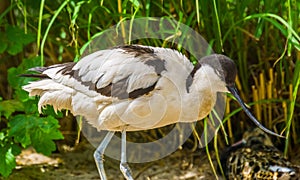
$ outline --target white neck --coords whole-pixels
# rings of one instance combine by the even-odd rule
[[[189,89],[189,92],[185,95],[183,105],[183,112],[182,116],[181,121],[187,122],[191,122],[199,120],[204,118],[208,115],[215,104],[217,95],[217,92],[226,92],[227,90],[224,82],[220,80],[220,79],[215,73],[213,69],[209,66],[203,66],[194,74],[193,82]]]

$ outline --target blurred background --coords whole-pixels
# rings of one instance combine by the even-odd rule
[[[34,79],[20,77],[19,75],[26,73],[29,68],[79,60],[89,42],[110,27],[120,24],[125,20],[130,20],[141,17],[162,17],[183,23],[204,37],[214,51],[228,56],[234,60],[238,69],[237,87],[243,100],[248,104],[251,110],[263,125],[275,132],[287,136],[287,140],[271,137],[275,145],[288,157],[296,158],[299,154],[300,114],[299,88],[300,78],[300,1],[294,0],[251,0],[247,1],[225,0],[214,0],[210,1],[198,0],[181,1],[149,0],[58,0],[54,1],[16,0],[0,0],[0,159],[5,159],[0,165],[0,174],[5,177],[10,176],[13,180],[14,175],[21,172],[12,169],[19,166],[15,159],[25,148],[32,147],[37,152],[47,155],[54,153],[60,154],[72,151],[77,148],[77,152],[84,152],[80,142],[86,142],[80,132],[81,126],[71,114],[65,111],[55,113],[50,106],[43,110],[43,114],[39,114],[37,110],[38,98],[29,98],[27,93],[20,88]],[[202,120],[195,125],[195,132],[176,154],[175,158],[181,158],[187,154],[200,158],[199,151],[205,151],[208,155],[220,151],[225,147],[241,139],[243,132],[254,127],[249,121],[236,102],[228,97],[223,128],[205,150],[199,150],[198,134],[202,133],[205,125]],[[128,138],[133,141],[142,142],[152,141],[161,137],[175,125],[159,129],[129,133]],[[139,44],[175,48],[190,57],[189,53],[176,44],[166,43],[161,40],[150,40],[144,39],[133,42]],[[187,169],[193,162],[189,161],[183,168],[184,162],[180,161],[180,168]],[[93,178],[97,178],[96,168],[93,164],[91,169],[95,170]],[[92,161],[92,149],[86,156],[91,156],[88,162]],[[197,169],[198,174],[204,171]],[[150,163],[146,168],[154,165]],[[109,168],[115,169],[112,164]],[[132,166],[139,168],[138,164]],[[212,175],[216,172],[213,168]],[[139,170],[142,175],[144,170]],[[117,173],[118,164],[115,168]]]

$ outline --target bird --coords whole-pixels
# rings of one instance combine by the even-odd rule
[[[235,85],[237,70],[235,63],[229,57],[219,54],[213,54],[202,57],[195,65],[184,55],[176,50],[167,48],[138,45],[123,45],[97,51],[86,56],[76,63],[72,62],[57,64],[46,67],[40,67],[30,68],[36,73],[26,74],[22,76],[39,78],[39,81],[33,81],[22,87],[25,91],[29,92],[29,96],[40,96],[38,107],[39,113],[47,105],[52,105],[55,111],[66,109],[75,115],[80,115],[86,118],[89,123],[99,131],[104,130],[109,131],[96,150],[94,156],[101,180],[107,179],[104,169],[103,160],[104,152],[115,132],[121,132],[121,156],[120,169],[126,179],[133,179],[132,174],[126,160],[126,132],[153,129],[180,122],[195,122],[204,118],[209,114],[215,104],[218,92],[230,92],[236,99],[253,122],[259,127],[270,134],[282,137],[261,125],[246,106],[239,95]]]
[[[223,170],[225,170],[225,175],[229,180],[233,179],[237,180],[244,179],[273,180],[277,180],[300,179],[300,165],[293,164],[284,157],[283,153],[278,150],[273,144],[269,136],[260,129],[256,128],[252,130],[245,132],[242,140],[238,142],[233,145],[223,153],[221,161]]]

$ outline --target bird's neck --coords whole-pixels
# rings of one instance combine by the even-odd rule
[[[188,93],[187,93],[183,103],[184,110],[183,111],[183,115],[181,119],[181,121],[188,122],[192,122],[203,119],[204,118],[208,115],[214,106],[216,101],[216,92],[211,91],[211,90],[206,88],[206,89],[201,88],[196,90],[192,90]]]
[[[198,71],[193,78],[193,81],[184,99],[184,106],[185,110],[184,111],[182,120],[184,121],[191,122],[205,118],[210,112],[214,106],[216,101],[217,91],[217,90],[214,85],[213,81],[209,75],[208,71],[204,69],[199,69],[199,73]]]

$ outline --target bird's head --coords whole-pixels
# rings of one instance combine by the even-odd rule
[[[259,144],[257,145],[274,146],[269,136],[264,132],[260,129],[258,128],[256,128],[245,132],[243,135],[243,139],[246,143],[246,146],[250,147]]]
[[[237,69],[235,64],[233,60],[232,60],[226,56],[219,54],[211,54],[213,55],[206,56],[200,59],[199,63],[200,63],[202,67],[205,66],[206,66],[210,67],[213,71],[213,73],[208,74],[211,76],[216,76],[216,79],[220,82],[218,83],[226,87],[230,87],[235,85],[235,80],[237,73]],[[228,91],[229,90],[228,88],[224,91]],[[212,78],[214,77],[209,77]]]
[[[242,99],[241,98],[235,86],[235,81],[237,73],[237,69],[235,64],[233,60],[232,61],[229,57],[219,54],[213,54],[204,57],[200,59],[199,64],[203,67],[210,67],[206,69],[210,70],[208,71],[213,71],[212,73],[208,73],[210,79],[213,79],[213,83],[215,83],[211,85],[217,87],[218,90],[222,92],[230,92],[236,99],[245,112],[248,116],[259,128],[268,133],[279,137],[285,137],[283,136],[273,132],[266,128],[261,124],[259,122],[252,114],[246,106]]]

